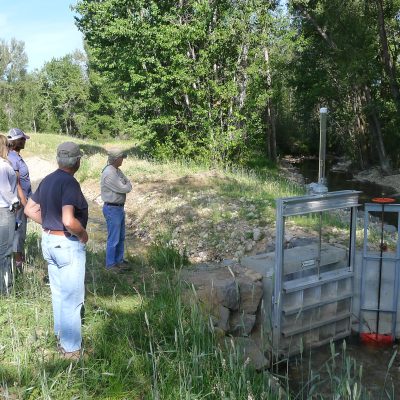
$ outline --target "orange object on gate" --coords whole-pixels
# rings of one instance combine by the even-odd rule
[[[380,347],[389,346],[393,344],[395,340],[394,336],[390,334],[386,334],[368,333],[362,332],[364,333],[360,333],[360,337],[361,343],[372,346],[375,346]]]
[[[375,197],[377,198],[372,198],[371,201],[375,203],[379,203],[383,204],[388,203],[392,203],[396,201],[394,198],[386,197]]]

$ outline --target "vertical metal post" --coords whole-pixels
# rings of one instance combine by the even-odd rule
[[[350,222],[350,232],[349,253],[349,271],[354,271],[355,261],[356,238],[357,226],[357,207],[352,207],[351,209]]]
[[[378,338],[380,322],[381,300],[382,277],[383,258],[384,236],[384,203],[382,203],[381,206],[382,207],[381,212],[381,228],[380,247],[379,268],[379,273],[377,301],[377,310],[376,331],[376,338]]]
[[[392,306],[395,311],[392,320],[392,329],[393,337],[396,337],[397,317],[399,290],[399,286],[400,270],[399,272],[400,264],[399,262],[400,258],[400,213],[398,213],[397,227],[398,227],[397,233],[396,252],[395,270],[395,274],[394,293]]]
[[[320,136],[319,159],[318,185],[326,185],[325,169],[326,153],[326,141],[327,119],[327,112],[329,111],[324,107],[320,109]]]
[[[279,355],[279,345],[281,330],[281,305],[282,287],[282,283],[284,272],[284,251],[283,247],[284,239],[284,217],[283,215],[284,203],[283,199],[277,199],[276,204],[276,232],[275,255],[274,287],[273,304],[273,347],[277,353],[277,358]]]
[[[317,265],[317,276],[318,280],[321,279],[320,274],[321,257],[322,239],[322,212],[319,212],[319,221],[318,234],[319,238],[318,242],[317,255],[316,261]]]
[[[364,296],[365,286],[366,284],[364,279],[365,279],[364,275],[367,263],[368,241],[369,214],[369,211],[367,207],[365,207],[364,216],[364,232],[363,251],[361,268],[360,277],[360,292],[359,315],[359,333],[361,333],[363,328],[364,321],[363,320]]]

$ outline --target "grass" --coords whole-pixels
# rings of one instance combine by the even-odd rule
[[[257,373],[249,367],[244,368],[239,349],[220,347],[216,345],[216,338],[197,306],[184,304],[181,299],[182,285],[176,277],[177,270],[161,271],[152,269],[149,265],[136,265],[133,272],[126,276],[106,276],[102,269],[102,255],[88,251],[87,274],[88,278],[83,333],[89,356],[88,360],[73,365],[58,358],[55,350],[56,344],[52,333],[49,289],[43,282],[43,262],[39,254],[37,232],[31,232],[28,237],[29,271],[16,279],[12,296],[0,299],[0,321],[3,328],[0,332],[0,371],[1,393],[5,398],[32,399],[166,399],[218,398],[223,391],[229,399],[241,399],[253,395],[257,398],[271,398],[272,389],[264,378],[269,376],[269,372]]]
[[[177,247],[178,239],[170,240],[171,234],[178,225],[186,236],[186,226],[197,233],[200,222],[232,224],[219,231],[210,231],[207,240],[222,242],[221,237],[235,231],[233,224],[237,221],[270,225],[275,219],[275,198],[301,194],[301,189],[278,175],[276,171],[264,169],[258,174],[244,169],[228,170],[219,167],[211,171],[207,167],[186,162],[157,163],[136,157],[134,146],[126,142],[119,142],[133,156],[124,161],[124,171],[133,181],[148,186],[142,202],[137,209],[141,222],[150,230],[151,242],[144,250],[142,255],[131,259],[134,264],[133,272],[123,276],[108,276],[103,270],[105,248],[95,241],[88,250],[85,316],[83,329],[84,345],[88,352],[88,359],[75,364],[60,360],[57,356],[53,334],[49,288],[43,283],[44,265],[39,246],[39,232],[31,227],[27,242],[27,260],[29,271],[16,279],[12,296],[0,300],[0,399],[188,399],[256,400],[261,399],[323,398],[323,392],[339,393],[342,399],[351,399],[366,395],[358,379],[360,369],[342,349],[332,354],[328,364],[321,367],[330,371],[329,379],[321,378],[321,373],[311,374],[309,364],[300,365],[305,372],[302,391],[288,379],[287,370],[279,374],[280,381],[268,370],[256,372],[242,356],[242,350],[228,338],[220,338],[196,304],[183,299],[183,293],[196,293],[179,280],[180,268],[187,263],[185,248]],[[97,181],[106,160],[105,148],[118,143],[101,143],[75,140],[81,143],[86,154],[77,177],[82,183]],[[53,160],[57,144],[72,138],[55,135],[35,134],[23,153]],[[243,233],[249,240],[253,234],[251,228]],[[315,221],[307,221],[306,228],[314,229]],[[156,189],[153,196],[148,195],[154,185]]]
[[[0,399],[159,399],[165,400],[188,399],[227,399],[231,400],[254,399],[309,399],[313,398],[368,399],[368,395],[361,383],[362,367],[346,354],[345,346],[338,352],[332,344],[330,359],[319,368],[328,371],[328,378],[322,376],[320,371],[310,372],[307,363],[300,366],[305,376],[295,385],[281,375],[281,390],[272,373],[267,370],[258,372],[244,359],[240,348],[228,338],[219,337],[195,301],[183,301],[182,293],[192,293],[192,299],[196,298],[195,291],[179,280],[180,265],[175,261],[175,268],[164,263],[136,262],[132,272],[123,276],[107,276],[102,268],[104,254],[88,250],[85,314],[83,329],[84,345],[88,353],[88,359],[75,363],[63,361],[57,356],[55,340],[53,336],[49,287],[43,283],[44,265],[40,255],[37,230],[28,234],[29,270],[22,276],[17,277],[12,295],[0,299]],[[171,251],[160,240],[156,252]],[[163,258],[152,254],[155,261]]]
[[[176,248],[172,242],[170,237],[164,235],[159,235],[149,247],[147,251],[147,257],[149,265],[152,265],[156,270],[161,271],[169,269],[183,266],[187,266],[189,262],[187,255],[185,251],[181,252]]]

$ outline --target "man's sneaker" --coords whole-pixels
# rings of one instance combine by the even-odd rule
[[[82,359],[86,360],[88,357],[87,353],[83,353],[85,352],[81,349],[74,351],[70,352],[66,352],[63,348],[60,347],[59,350],[60,356],[64,359],[70,361],[78,361]]]
[[[17,274],[23,274],[23,261],[16,261],[15,265],[16,267]]]
[[[116,264],[110,267],[107,267],[105,268],[107,272],[110,272],[115,274],[119,274],[125,272],[127,269],[123,267],[118,264]]]
[[[122,270],[123,271],[127,271],[131,270],[131,263],[125,259],[122,260],[122,261],[118,263],[118,268]]]

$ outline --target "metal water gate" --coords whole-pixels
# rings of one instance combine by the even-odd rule
[[[274,293],[272,300],[273,347],[276,357],[282,357],[301,352],[303,348],[319,346],[328,342],[348,336],[351,331],[351,324],[357,212],[359,191],[349,190],[303,196],[277,199],[276,239]],[[317,227],[314,241],[304,246],[285,250],[285,226],[290,218],[311,219]],[[346,235],[346,243],[336,244],[333,238],[325,238],[323,220],[330,216],[340,220]]]
[[[365,205],[364,224],[364,239],[360,280],[360,291],[359,330],[360,334],[370,334],[371,339],[379,342],[383,339],[382,335],[388,335],[393,340],[400,335],[397,325],[398,320],[400,277],[400,204],[368,203]],[[386,232],[384,225],[384,217],[387,213],[397,216],[397,232]],[[374,224],[371,224],[371,213],[375,213],[381,217],[381,228],[380,233],[373,229]]]

